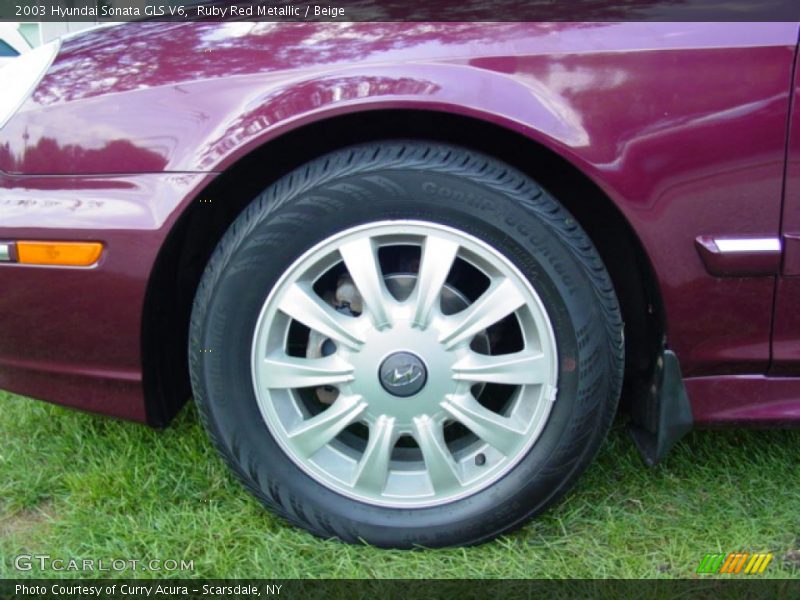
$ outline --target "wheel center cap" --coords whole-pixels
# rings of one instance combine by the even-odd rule
[[[426,384],[428,374],[426,366],[420,358],[409,352],[400,351],[389,355],[382,363],[379,369],[379,378],[382,386],[389,393],[398,397],[408,397],[418,393]]]

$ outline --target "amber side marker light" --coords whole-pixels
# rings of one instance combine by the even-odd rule
[[[21,264],[42,265],[75,266],[84,267],[93,265],[98,261],[103,249],[102,243],[96,242],[53,242],[31,241],[17,241],[15,245],[16,262]]]

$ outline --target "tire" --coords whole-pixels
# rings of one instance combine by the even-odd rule
[[[195,399],[208,434],[233,472],[268,509],[317,536],[394,548],[435,547],[478,544],[515,529],[560,498],[593,459],[615,415],[623,375],[623,325],[611,280],[592,242],[565,209],[530,178],[500,162],[473,151],[445,144],[400,140],[349,147],[310,162],[265,189],[231,225],[208,263],[193,304],[188,352]],[[449,261],[452,247],[457,252],[443,285],[431,273]],[[370,256],[378,261],[379,283],[369,280]],[[526,363],[503,364],[506,348]],[[510,316],[490,321],[515,304]]]

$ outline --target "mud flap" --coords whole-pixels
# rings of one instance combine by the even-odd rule
[[[645,463],[649,466],[654,466],[662,460],[677,441],[692,429],[693,421],[690,403],[685,389],[677,356],[669,350],[665,350],[658,361],[652,381],[643,399],[637,399],[632,409],[631,435]]]

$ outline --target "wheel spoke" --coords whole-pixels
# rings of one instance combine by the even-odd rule
[[[441,291],[455,259],[459,248],[457,243],[438,237],[428,236],[425,241],[420,263],[414,298],[414,324],[424,329],[428,326],[432,310],[440,297]]]
[[[395,418],[381,417],[370,427],[368,443],[359,465],[355,480],[355,486],[379,494],[383,491],[388,473],[391,455],[396,439],[394,426]]]
[[[486,408],[471,396],[462,396],[448,395],[441,406],[454,419],[469,429],[478,437],[507,456],[509,456],[518,448],[524,437],[524,429],[512,418],[502,416]]]
[[[426,416],[414,418],[415,438],[419,446],[433,487],[436,494],[446,493],[461,488],[462,484],[458,472],[458,468],[445,442],[442,425]]]
[[[387,309],[389,302],[389,294],[386,289],[377,256],[377,250],[369,238],[361,238],[342,245],[339,250],[349,273],[376,328],[381,329],[391,324],[389,313]]]
[[[549,379],[546,370],[547,362],[543,354],[526,351],[516,353],[501,355],[484,355],[473,352],[456,362],[453,366],[453,378],[459,380],[516,385],[543,383]]]
[[[354,422],[367,406],[360,396],[344,396],[340,395],[331,406],[321,413],[303,422],[288,434],[289,440],[303,457],[309,458],[338,435],[341,431]]]
[[[355,329],[354,319],[336,312],[333,308],[324,303],[309,287],[295,283],[291,285],[284,295],[279,306],[281,311],[310,328],[334,340],[354,349],[358,349],[364,341]]]
[[[452,317],[450,326],[440,336],[439,341],[449,349],[464,341],[468,341],[476,334],[499,321],[516,310],[525,303],[524,298],[515,284],[508,279],[504,279],[498,283],[495,283],[468,308]]]
[[[354,380],[353,368],[348,362],[335,355],[313,359],[284,355],[277,357],[268,357],[263,361],[264,375],[264,380],[269,388],[294,388],[313,387],[347,382]]]

